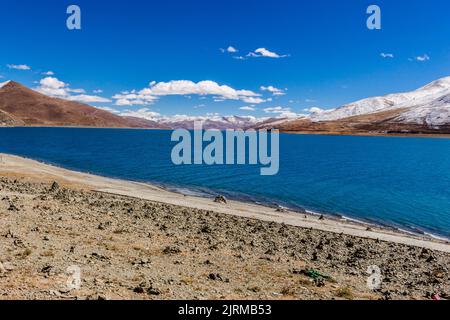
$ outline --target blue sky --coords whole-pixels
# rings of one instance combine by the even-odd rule
[[[214,1],[198,0],[147,1],[139,0],[116,1],[96,0],[17,0],[0,3],[0,24],[2,32],[2,48],[0,52],[0,80],[14,80],[47,93],[86,101],[93,105],[113,108],[121,112],[146,108],[147,114],[173,115],[177,114],[198,115],[217,113],[223,115],[252,115],[258,117],[280,115],[274,112],[304,113],[310,107],[331,108],[366,97],[414,89],[438,78],[450,75],[450,23],[448,16],[450,5],[449,1],[389,0],[304,1],[296,0],[259,1],[241,0]],[[82,13],[82,30],[71,31],[66,28],[66,8],[72,4],[80,5]],[[366,25],[366,8],[375,3],[382,9],[382,30],[367,30]],[[19,65],[29,66],[31,70],[16,70]],[[239,52],[226,52],[230,45]],[[282,91],[269,92],[271,86]],[[278,54],[278,58],[262,56]],[[178,79],[192,82],[176,83]],[[383,58],[382,53],[394,55]],[[252,52],[260,57],[247,56]],[[50,70],[54,75],[43,75]]]

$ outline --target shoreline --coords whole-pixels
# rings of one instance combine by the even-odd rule
[[[171,191],[166,188],[146,183],[109,178],[70,170],[18,156],[0,153],[0,176],[30,179],[35,182],[48,183],[55,181],[64,186],[74,187],[111,195],[117,195],[160,203],[173,205],[193,209],[205,210],[232,216],[247,218],[268,222],[273,222],[297,227],[353,236],[365,239],[377,240],[413,246],[450,253],[450,242],[433,235],[420,235],[395,227],[387,227],[372,223],[350,218],[327,215],[322,219],[321,214],[308,211],[302,213],[290,210],[279,212],[275,208],[248,202],[229,200],[227,204],[216,204],[211,198],[188,195]]]
[[[421,134],[396,133],[390,134],[373,132],[373,133],[356,132],[352,133],[348,132],[324,132],[302,131],[280,131],[281,134],[296,135],[326,136],[337,136],[360,137],[370,137],[403,138],[423,138],[446,139],[450,139],[450,134],[439,133]],[[20,126],[16,126],[0,125],[0,128],[57,128],[80,129],[108,129],[131,130],[139,130],[162,131],[172,131],[175,129],[167,128],[145,128],[123,127],[101,127],[79,126],[50,126],[38,125]]]
[[[373,228],[416,237],[423,238],[430,241],[435,240],[450,244],[450,239],[442,235],[435,234],[430,231],[420,230],[421,229],[411,227],[411,229],[396,225],[391,225],[378,221],[368,219],[351,217],[343,213],[334,212],[334,213],[317,211],[307,208],[289,206],[287,205],[274,202],[266,202],[253,199],[248,199],[250,196],[232,196],[223,191],[223,194],[227,199],[241,203],[260,206],[276,210],[280,210],[302,215],[318,218],[322,216],[330,220],[352,224],[356,224],[368,228]],[[212,190],[192,187],[192,188],[176,185],[152,183],[153,182],[139,182],[142,183],[152,185],[162,189],[166,191],[171,192],[185,196],[190,196],[214,200],[214,197],[219,195]],[[122,179],[110,177],[109,178],[121,180]],[[130,180],[126,180],[124,181],[137,182]]]
[[[327,132],[321,132],[299,131],[280,131],[285,134],[302,135],[323,136],[337,136],[360,137],[374,137],[397,138],[422,138],[445,139],[450,139],[450,134],[441,134],[437,133],[423,134],[394,133],[393,134],[377,133],[376,132],[372,133],[367,133],[359,132],[351,133]]]

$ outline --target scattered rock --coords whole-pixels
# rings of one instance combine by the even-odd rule
[[[144,287],[140,286],[138,286],[134,288],[133,291],[134,292],[139,294],[143,294],[145,291]]]
[[[49,294],[57,297],[61,297],[61,292],[57,290],[51,290],[50,289]]]
[[[148,264],[151,262],[146,258],[139,258],[141,259],[137,259],[131,263],[133,264],[131,265],[136,265],[143,266]]]
[[[51,270],[52,272],[53,266],[47,265],[45,266],[41,269],[41,273],[48,274],[50,274]]]
[[[206,225],[202,227],[201,230],[202,233],[208,233],[208,234],[212,232],[211,228],[207,225]]]
[[[13,211],[18,212],[19,210],[14,204],[10,204],[9,208],[8,206],[8,211]]]
[[[111,222],[107,222],[103,223],[100,223],[97,228],[100,230],[105,230],[109,227],[111,226]]]
[[[366,250],[362,248],[360,248],[356,249],[353,253],[353,257],[357,259],[363,259],[367,258],[368,253],[367,252]]]
[[[55,181],[51,186],[49,191],[52,192],[54,192],[60,189],[60,185]]]
[[[210,211],[191,209],[120,196],[68,189],[56,185],[54,194],[49,193],[50,184],[6,183],[0,176],[0,195],[4,221],[0,236],[0,246],[3,250],[4,263],[0,263],[0,296],[43,299],[105,299],[106,292],[114,297],[151,299],[162,295],[170,299],[228,299],[283,298],[283,294],[295,299],[323,299],[336,298],[335,292],[340,288],[352,287],[355,300],[368,298],[366,269],[370,265],[379,265],[382,271],[382,289],[370,291],[370,297],[376,296],[381,299],[432,299],[436,294],[443,300],[449,299],[449,255],[441,252],[404,245],[355,237],[341,233],[332,234],[322,231],[217,214]],[[83,265],[83,288],[79,291],[65,291],[65,268],[73,263]],[[38,281],[21,283],[22,277],[29,270]],[[5,214],[11,205],[24,214]],[[284,212],[283,208],[272,208],[273,211]],[[318,215],[305,217],[317,221]],[[32,249],[32,254],[25,255],[26,249]],[[217,203],[227,203],[219,198]],[[297,288],[290,292],[291,285]],[[143,279],[149,279],[137,286]]]
[[[225,204],[227,204],[227,200],[224,196],[220,195],[218,196],[214,199],[215,204],[216,203]]]
[[[208,279],[213,280],[211,281],[216,281],[229,282],[229,279],[225,278],[224,278],[218,273],[211,273],[208,275]]]
[[[162,294],[161,289],[160,291],[157,287],[156,289],[151,282],[148,284],[144,282],[143,282],[137,286],[138,287],[133,288],[133,292],[140,294],[142,294],[146,293],[149,295],[155,295],[157,296]]]
[[[166,247],[163,251],[164,254],[177,254],[181,253],[181,249],[176,246],[170,246]]]
[[[5,272],[9,272],[14,270],[15,269],[12,263],[8,262],[5,262],[1,263],[0,261],[0,271]]]
[[[151,287],[150,286],[147,290],[147,293],[150,295],[157,295],[157,296],[161,294],[161,291],[159,289]]]

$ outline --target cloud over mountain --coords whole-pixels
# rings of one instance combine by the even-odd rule
[[[218,101],[229,100],[239,100],[248,103],[257,104],[267,101],[261,98],[261,94],[256,93],[250,90],[241,90],[235,89],[227,85],[221,85],[214,81],[206,80],[198,82],[194,82],[189,80],[173,80],[168,82],[151,82],[149,87],[138,91],[134,90],[130,92],[124,92],[114,95],[113,97],[116,101],[116,105],[121,106],[143,105],[150,104],[162,97],[169,96],[186,96],[190,95],[207,96],[214,96]]]
[[[54,77],[47,77],[40,80],[39,85],[35,90],[41,93],[51,97],[55,97],[60,98],[71,101],[76,101],[86,103],[106,103],[111,102],[111,100],[103,97],[90,95],[85,94],[85,89],[73,89],[67,84]]]

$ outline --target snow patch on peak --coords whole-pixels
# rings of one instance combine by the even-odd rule
[[[414,91],[395,94],[391,94],[381,97],[376,97],[364,99],[341,107],[316,114],[312,114],[310,117],[312,121],[318,122],[323,121],[332,121],[346,118],[354,116],[376,113],[384,111],[428,105],[445,96],[450,95],[450,77],[446,77],[435,81]]]
[[[450,124],[450,107],[444,105],[442,106],[423,106],[415,108],[405,112],[400,115],[394,120],[400,122],[412,123],[421,125],[425,125],[429,127],[437,127],[446,125]]]
[[[417,90],[418,91],[428,90],[433,89],[450,89],[450,75],[449,77],[445,77],[432,82],[425,86]]]
[[[12,81],[8,81],[0,83],[0,88],[4,87],[6,85]]]

